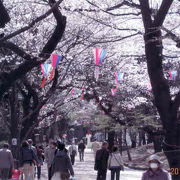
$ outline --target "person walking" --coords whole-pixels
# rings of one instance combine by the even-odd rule
[[[102,148],[96,152],[95,163],[94,169],[98,171],[97,174],[97,180],[106,180],[107,169],[109,154],[108,148],[108,144],[105,140],[102,144]]]
[[[120,178],[120,170],[124,170],[123,162],[120,152],[119,152],[117,147],[115,145],[112,149],[112,152],[109,157],[108,162],[108,168],[110,169],[111,173],[111,180],[114,180],[115,178],[115,174],[116,176],[116,180],[119,180]]]
[[[149,158],[149,162],[148,160],[149,165],[149,169],[143,173],[142,178],[142,180],[170,180],[168,172],[161,168],[162,161],[161,163],[160,158],[158,155],[154,154],[155,155],[151,155]]]
[[[8,148],[9,148],[9,146],[6,142],[5,144],[4,142],[3,147],[4,148],[0,149],[0,179],[3,180],[8,180],[9,178],[9,174],[10,174],[12,169],[14,169],[14,165],[13,156],[11,152]]]
[[[53,161],[52,168],[52,180],[69,180],[70,176],[70,175],[74,177],[74,173],[72,165],[69,157],[66,151],[65,150],[65,144],[61,143],[58,143],[58,150],[57,150]]]
[[[33,150],[36,156],[37,156],[37,150],[35,146],[33,144],[33,140],[32,139],[28,139],[27,141],[29,145],[29,148]],[[36,176],[36,173],[37,169],[35,165],[34,170],[34,176]]]
[[[41,174],[41,167],[43,164],[43,157],[42,153],[43,155],[43,151],[41,147],[42,146],[40,146],[36,148],[37,153],[37,157],[40,164],[39,165],[38,167],[37,165],[37,172],[38,180],[40,180]]]
[[[29,175],[31,179],[32,180],[34,180],[34,173],[35,167],[34,165],[36,162],[39,167],[39,162],[37,157],[33,150],[29,147],[29,145],[27,141],[24,141],[22,144],[19,157],[20,157],[20,166],[24,174],[25,178],[25,180],[29,180]]]
[[[77,148],[75,144],[76,143],[72,143],[72,144],[69,148],[69,152],[71,160],[72,165],[74,165],[75,161],[75,157],[77,154]]]
[[[54,159],[56,148],[56,143],[53,141],[51,141],[50,140],[49,145],[45,150],[45,160],[47,164],[48,174],[48,180],[51,180],[52,174],[51,172],[52,168],[52,164]]]
[[[84,140],[81,140],[78,146],[78,149],[80,161],[84,161],[84,151],[86,147],[83,141]]]
[[[92,147],[91,147],[94,153],[94,158],[96,155],[97,150],[101,149],[100,148],[100,145],[97,141],[96,139],[92,144]]]
[[[33,142],[32,139],[28,139],[27,141],[29,145],[29,148],[33,150],[37,157],[37,150],[35,146],[33,146]]]

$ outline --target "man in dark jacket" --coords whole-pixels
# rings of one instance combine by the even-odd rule
[[[108,161],[109,155],[108,147],[108,143],[105,141],[104,143],[103,141],[102,148],[96,152],[95,162],[95,166],[94,169],[98,171],[97,176],[97,180],[106,180],[107,168]]]
[[[20,164],[23,170],[23,172],[25,176],[25,180],[29,180],[29,175],[30,173],[31,180],[34,180],[34,163],[36,162],[39,167],[39,162],[37,157],[33,150],[29,147],[29,145],[27,141],[26,141],[22,143],[22,146],[20,152]]]
[[[58,149],[55,154],[54,160],[52,166],[52,179],[56,179],[55,178],[60,176],[62,180],[63,179],[69,179],[71,173],[71,176],[74,176],[74,173],[70,159],[65,149],[65,145],[63,143],[59,143],[58,145]]]
[[[80,161],[84,161],[84,153],[85,147],[86,149],[84,142],[83,144],[83,140],[81,140],[79,146],[78,144],[78,149],[80,160]]]

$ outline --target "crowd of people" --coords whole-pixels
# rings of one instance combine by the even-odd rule
[[[52,140],[49,143],[47,147],[43,148],[43,146],[33,146],[33,142],[30,138],[29,140],[23,142],[20,149],[19,156],[19,168],[15,170],[13,156],[11,152],[7,143],[4,144],[2,149],[0,149],[0,180],[6,180],[10,179],[15,180],[20,180],[20,175],[22,180],[34,180],[36,173],[38,180],[40,180],[41,176],[41,167],[45,161],[47,163],[48,175],[48,180],[65,180],[74,179],[74,173],[73,166],[75,163],[75,158],[79,152],[79,158],[80,162],[84,160],[84,152],[86,147],[84,142],[82,140],[78,145],[78,149],[75,143],[70,144],[69,149],[65,149],[65,144],[59,141],[56,142]],[[96,141],[92,143],[92,149],[94,153],[95,163],[94,168],[97,172],[97,180],[106,180],[107,170],[109,169],[111,172],[111,180],[120,180],[120,172],[124,170],[124,165],[122,157],[119,151],[117,146],[113,146],[111,153],[108,148],[108,144],[105,140],[101,146],[99,142]],[[162,161],[161,163],[159,156],[155,155],[150,155],[149,162],[149,168],[142,176],[142,180],[169,180],[169,176],[167,172],[161,168]]]
[[[28,180],[34,180],[37,173],[38,180],[42,179],[41,178],[41,167],[45,161],[47,164],[48,176],[48,180],[68,180],[71,176],[73,180],[74,174],[73,166],[75,162],[75,155],[76,157],[79,151],[79,155],[80,161],[84,161],[84,151],[86,147],[82,140],[78,145],[78,150],[74,142],[70,146],[68,151],[65,147],[65,144],[59,141],[56,142],[52,140],[49,143],[47,147],[43,148],[43,146],[33,146],[32,138],[28,140],[23,142],[20,149],[19,154],[19,168],[15,169],[13,156],[8,144],[4,143],[3,147],[0,151],[0,180],[6,180],[10,179],[15,180],[20,180],[21,175],[21,179]]]

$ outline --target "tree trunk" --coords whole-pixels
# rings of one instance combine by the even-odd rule
[[[175,150],[180,149],[180,124],[177,119],[177,114],[180,104],[180,91],[176,96],[173,101],[171,97],[169,84],[164,75],[162,61],[163,63],[163,52],[162,37],[161,28],[168,12],[174,0],[163,0],[159,9],[153,21],[152,16],[152,12],[149,6],[149,0],[139,0],[145,32],[144,38],[145,42],[145,52],[147,60],[148,73],[149,75],[152,87],[152,91],[154,96],[154,101],[160,116],[165,134],[164,150],[170,166],[170,168],[180,168],[180,152]],[[172,180],[180,180],[180,173],[174,174],[172,172]]]
[[[162,136],[158,135],[160,136],[153,136],[153,141],[155,153],[160,152],[162,152],[162,147],[163,149],[162,144],[163,140]]]
[[[123,141],[122,136],[123,134],[121,129],[118,135],[119,149],[119,150],[122,156],[122,149]]]
[[[6,26],[4,25],[10,21],[10,19],[9,15],[5,7],[4,6],[2,1],[0,1],[0,28],[2,28]]]
[[[126,128],[124,128],[124,142],[126,147],[128,158],[129,161],[132,161],[131,155],[129,149],[126,138],[126,134],[127,132]]]
[[[152,134],[151,136],[148,132],[147,137],[147,144],[153,143],[153,139]]]
[[[131,141],[131,148],[135,148],[136,147],[137,139],[137,133],[134,129],[130,128],[129,130],[129,134]]]
[[[108,138],[109,148],[110,152],[111,152],[114,145],[115,131],[112,131],[108,132]]]
[[[142,133],[142,137],[143,145],[146,145],[146,135],[144,131]]]
[[[19,110],[18,106],[18,102],[16,86],[14,85],[13,85],[11,94],[10,95],[10,100],[9,98],[10,106],[10,136],[11,134],[10,139],[9,141],[12,146],[11,147],[14,159],[18,159],[18,144],[20,143],[19,140],[19,130],[18,126],[19,122],[18,111]],[[17,139],[17,145],[12,145],[12,139],[15,138]]]
[[[139,130],[139,139],[138,146],[145,145],[146,145],[146,143],[145,132],[143,130]]]
[[[179,180],[180,178],[180,154],[179,147],[173,147],[169,144],[170,145],[164,144],[163,143],[163,148],[166,156],[168,160],[170,168],[170,172],[172,176],[172,180]],[[178,170],[178,172],[175,171]]]
[[[180,125],[177,120],[177,110],[175,110],[173,103],[171,100],[169,89],[167,82],[163,76],[163,71],[161,66],[162,60],[162,49],[161,34],[160,30],[154,28],[154,31],[156,31],[156,33],[152,33],[153,39],[158,39],[158,42],[154,40],[156,42],[150,43],[149,42],[150,38],[146,40],[146,54],[148,62],[148,71],[150,75],[151,82],[155,99],[155,103],[159,113],[162,121],[163,127],[164,128],[166,133],[165,134],[166,143],[174,145],[178,147],[179,146],[180,148]],[[171,168],[177,168],[179,167],[180,157],[177,153],[178,152],[171,152],[167,153],[166,153],[170,167]],[[180,179],[180,172],[178,175],[173,175],[171,180],[175,180]],[[168,149],[167,147],[164,151]],[[156,59],[156,61],[153,60]],[[159,77],[161,78],[156,78]]]

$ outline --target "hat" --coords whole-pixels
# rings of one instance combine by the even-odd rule
[[[157,160],[161,165],[162,161],[161,163],[160,158],[158,155],[154,154],[150,156],[148,162],[153,160]]]

